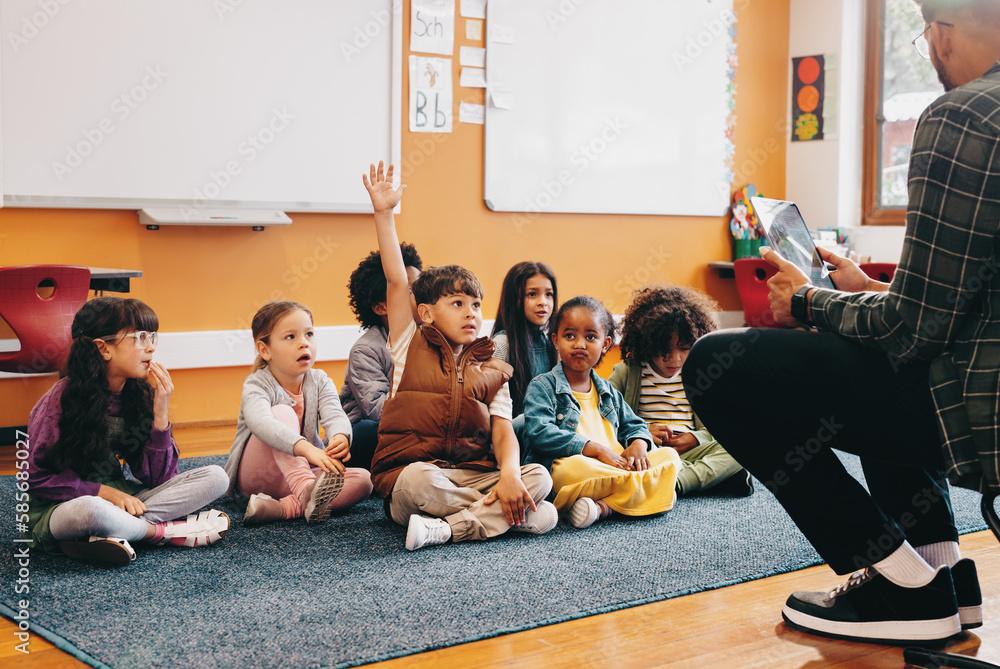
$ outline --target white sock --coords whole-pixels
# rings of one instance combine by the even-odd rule
[[[946,541],[915,547],[916,552],[933,568],[941,566],[953,567],[961,558],[958,542]]]
[[[898,549],[885,559],[873,565],[874,569],[893,583],[899,586],[912,588],[926,586],[936,576],[936,569],[932,568],[908,542],[904,542]]]

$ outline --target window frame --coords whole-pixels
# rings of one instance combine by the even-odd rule
[[[865,85],[863,119],[862,225],[881,226],[890,225],[905,226],[906,208],[878,208],[878,181],[881,152],[880,130],[884,122],[880,110],[882,99],[882,62],[884,15],[884,0],[866,0],[865,73]]]

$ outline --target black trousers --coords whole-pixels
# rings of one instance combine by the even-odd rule
[[[684,387],[692,407],[718,441],[773,493],[824,560],[840,575],[880,562],[907,540],[915,546],[958,539],[947,484],[942,472],[944,464],[934,405],[930,394],[927,362],[903,362],[830,333],[757,328],[719,331],[697,340],[683,368]],[[870,492],[846,471],[833,448],[859,455]]]

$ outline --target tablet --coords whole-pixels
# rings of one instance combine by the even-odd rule
[[[796,265],[809,279],[814,286],[823,288],[836,289],[829,275],[829,270],[826,264],[820,257],[811,234],[796,205],[788,201],[775,200],[759,197],[751,197],[751,203],[764,231],[768,246],[780,253],[782,257]]]

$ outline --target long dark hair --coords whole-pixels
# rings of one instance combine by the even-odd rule
[[[71,330],[73,341],[62,376],[67,377],[66,386],[61,397],[61,414],[59,420],[59,438],[51,451],[52,464],[58,467],[72,469],[82,478],[94,480],[108,475],[102,469],[116,455],[120,456],[134,469],[139,467],[142,451],[149,439],[153,421],[153,405],[154,389],[146,380],[128,379],[122,389],[123,433],[113,444],[109,438],[109,412],[112,396],[107,373],[107,364],[94,340],[120,333],[144,330],[152,333],[158,330],[158,318],[151,308],[140,300],[115,297],[99,297],[85,303],[75,315]],[[131,340],[119,345],[132,346]]]
[[[526,261],[514,265],[507,273],[503,282],[495,321],[491,337],[504,330],[507,338],[509,350],[508,360],[515,370],[509,386],[515,416],[523,412],[523,402],[527,386],[532,379],[528,349],[529,328],[536,328],[526,319],[524,306],[526,282],[535,275],[542,275],[548,278],[552,285],[553,295],[553,314],[558,306],[557,280],[552,270],[546,263]],[[550,369],[556,362],[556,352],[549,338],[545,337]]]

